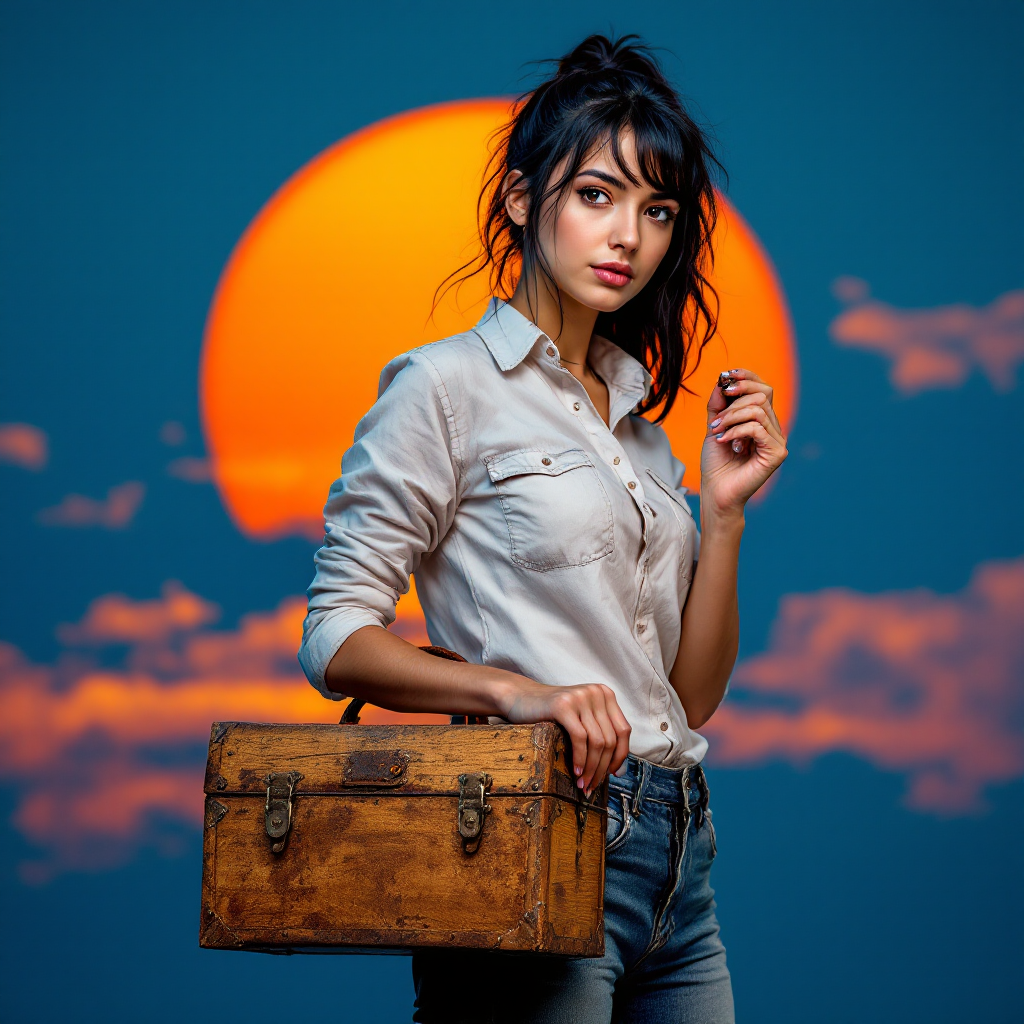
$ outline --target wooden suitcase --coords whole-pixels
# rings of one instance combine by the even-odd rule
[[[604,954],[603,905],[606,788],[585,801],[574,783],[567,735],[554,722],[531,725],[285,725],[214,723],[207,765],[200,945],[207,948],[288,952],[401,952],[423,947],[462,947],[595,957]]]

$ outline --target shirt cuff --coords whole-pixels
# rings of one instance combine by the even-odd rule
[[[308,680],[322,696],[337,701],[346,699],[346,695],[334,692],[327,687],[324,678],[329,663],[345,641],[358,629],[370,625],[386,628],[380,618],[367,609],[337,609],[329,613],[315,625],[303,639],[298,654],[298,660]]]

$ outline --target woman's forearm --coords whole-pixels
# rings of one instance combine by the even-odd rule
[[[497,716],[514,723],[558,722],[569,732],[577,784],[587,795],[624,761],[628,753],[630,728],[610,688],[597,682],[565,686],[546,685],[516,673],[490,667],[450,661],[430,655],[379,626],[366,626],[353,633],[335,653],[324,676],[328,689],[396,711]]]
[[[430,655],[381,627],[366,626],[353,633],[335,654],[325,672],[325,684],[333,692],[364,699],[378,706],[401,712],[480,715],[506,717],[509,708],[524,687],[541,685],[516,674],[498,669],[447,660]]]
[[[721,702],[737,655],[739,639],[739,622],[737,588],[737,567],[744,522],[742,512],[704,522],[700,557],[684,610],[678,654],[669,678],[683,705],[689,726],[697,729],[708,720]]]

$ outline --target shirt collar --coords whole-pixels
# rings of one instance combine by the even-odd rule
[[[502,371],[511,370],[523,361],[539,340],[549,340],[539,327],[503,300],[494,296],[474,330],[484,342]],[[590,350],[590,362],[608,385],[618,391],[630,410],[648,395],[652,381],[651,375],[638,361],[613,343],[599,336],[594,336]]]
[[[490,301],[483,315],[474,330],[483,340],[502,371],[508,371],[519,365],[539,340],[546,337],[539,327],[501,299],[494,297]]]

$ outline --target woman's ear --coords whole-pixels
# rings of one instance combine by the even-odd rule
[[[529,202],[522,171],[512,170],[507,174],[503,183],[506,210],[511,220],[517,225],[521,227],[525,225],[528,216]]]

